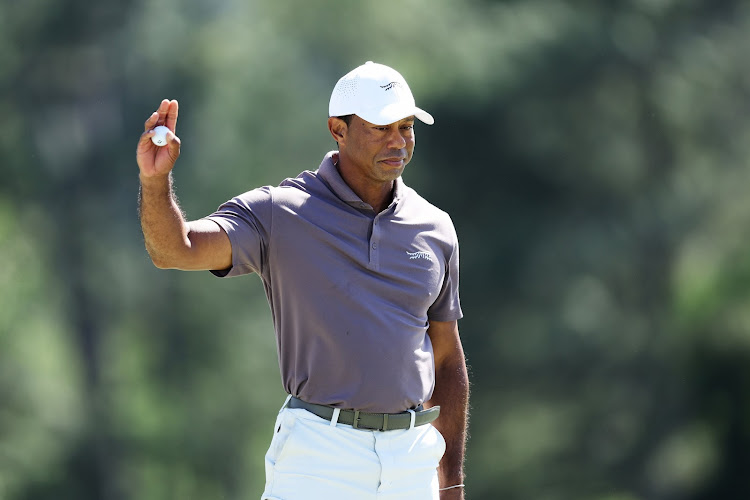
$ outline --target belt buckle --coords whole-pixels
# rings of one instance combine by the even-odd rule
[[[360,430],[378,431],[382,429],[378,428],[372,428],[360,425],[360,413],[359,409],[354,411],[354,416],[352,424],[352,428]]]

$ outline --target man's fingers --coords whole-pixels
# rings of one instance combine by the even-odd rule
[[[173,164],[176,162],[180,154],[181,140],[170,130],[167,134],[167,146],[169,155]]]
[[[179,105],[177,100],[171,100],[168,105],[166,119],[165,124],[173,133],[176,129],[177,118],[178,118]]]
[[[151,140],[151,138],[154,134],[153,130],[147,129],[140,137],[137,147],[137,152],[145,151],[154,145]]]
[[[160,104],[156,112],[158,116],[157,120],[154,126],[164,125],[166,121],[167,112],[169,107],[169,100],[163,99]]]
[[[158,114],[159,113],[155,112],[151,114],[151,115],[146,121],[144,125],[144,128],[146,132],[147,132],[155,127],[158,119]]]
[[[175,146],[178,150],[181,144],[181,141],[178,136],[175,135],[171,130],[167,133],[166,137],[167,141],[167,146],[171,149],[175,148]]]
[[[158,108],[146,121],[144,125],[144,130],[147,131],[151,130],[157,126],[164,125],[174,132],[176,128],[179,106],[177,100],[173,100],[163,99]]]
[[[160,104],[158,111],[160,115],[160,119],[161,118],[165,117],[169,106],[170,101],[167,99],[163,99]]]
[[[144,130],[138,143],[137,152],[142,153],[156,147],[152,142],[151,138],[155,135],[154,130],[158,126],[162,125],[166,126],[169,130],[166,137],[167,141],[166,147],[170,156],[174,161],[179,155],[181,140],[174,134],[178,115],[179,106],[177,100],[173,100],[163,99],[160,104],[157,110],[151,114],[144,124]]]

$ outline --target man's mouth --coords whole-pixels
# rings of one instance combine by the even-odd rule
[[[405,159],[404,157],[392,157],[390,158],[386,158],[382,160],[381,161],[381,162],[394,167],[402,165]]]

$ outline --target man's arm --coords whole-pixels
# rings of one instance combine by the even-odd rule
[[[180,151],[180,140],[175,134],[178,111],[178,101],[163,100],[158,110],[151,115],[145,123],[145,131],[141,136],[137,149],[137,161],[140,171],[139,214],[147,250],[154,264],[161,268],[175,268],[187,270],[219,270],[232,267],[232,251],[228,236],[216,223],[203,220],[187,222],[178,205],[172,186],[172,171]],[[151,143],[152,129],[159,125],[166,125],[170,131],[167,135],[167,145],[161,148]]]
[[[445,438],[446,450],[438,469],[440,489],[462,484],[464,479],[463,466],[465,446],[467,437],[469,386],[468,374],[458,329],[457,321],[445,322],[430,321],[428,331],[433,346],[436,382],[432,397],[424,406],[429,407],[438,405],[441,407],[440,416],[433,423]],[[459,487],[441,491],[441,500],[464,499],[463,488]]]

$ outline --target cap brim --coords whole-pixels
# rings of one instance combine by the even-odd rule
[[[387,125],[401,120],[408,117],[413,116],[426,124],[430,125],[434,124],[434,118],[427,112],[415,106],[410,106],[406,107],[397,105],[390,105],[373,114],[367,113],[360,114],[359,116],[369,122],[378,125]],[[364,116],[366,114],[370,116]]]
[[[430,125],[434,124],[434,119],[432,115],[425,111],[419,108],[415,108],[415,111],[414,116],[415,116],[424,123]]]

